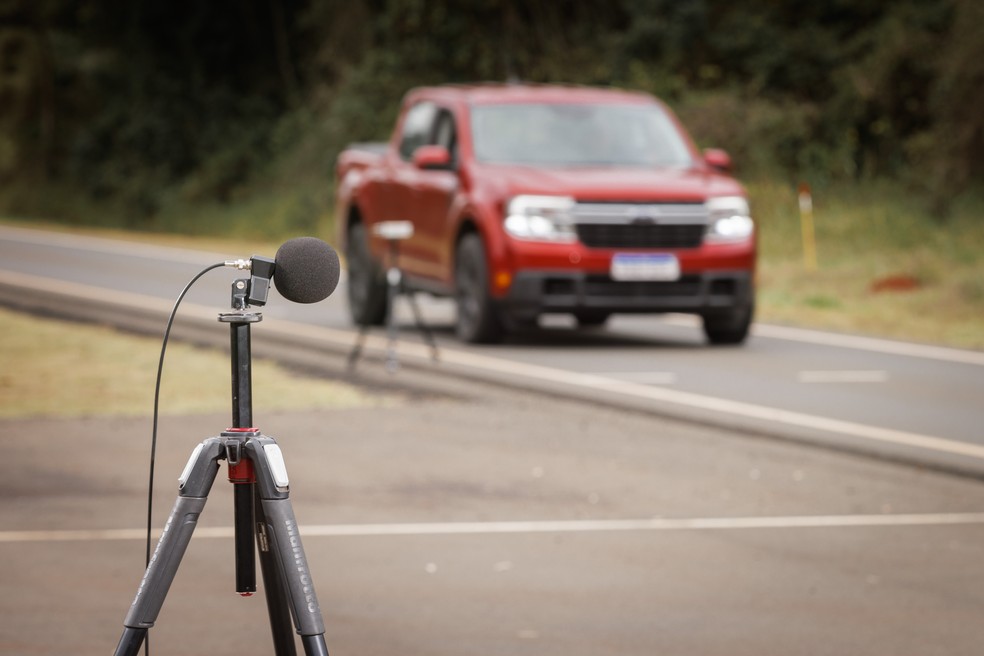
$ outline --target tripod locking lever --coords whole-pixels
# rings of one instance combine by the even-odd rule
[[[234,467],[240,463],[242,454],[242,442],[237,439],[230,439],[225,441],[225,445],[226,457],[229,467]]]

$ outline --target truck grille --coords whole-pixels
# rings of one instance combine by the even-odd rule
[[[703,203],[634,203],[582,202],[577,203],[572,213],[578,236],[581,242],[591,248],[694,248],[700,246],[709,220],[707,209]]]
[[[706,228],[704,224],[688,225],[633,224],[577,224],[576,228],[579,240],[588,247],[599,248],[693,248],[700,246]]]

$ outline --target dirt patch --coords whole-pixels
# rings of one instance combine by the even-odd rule
[[[906,274],[895,274],[876,279],[870,284],[869,288],[872,293],[897,292],[903,292],[912,291],[921,288],[922,284],[917,278]]]

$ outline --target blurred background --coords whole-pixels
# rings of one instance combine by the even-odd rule
[[[89,538],[93,529],[137,528],[144,521],[145,463],[160,323],[132,294],[167,309],[187,270],[217,253],[273,254],[280,241],[305,233],[333,241],[334,160],[349,143],[387,139],[402,96],[410,87],[451,82],[520,81],[612,86],[653,92],[674,109],[700,146],[727,149],[749,193],[760,245],[757,316],[764,330],[746,349],[705,349],[683,324],[630,324],[607,333],[549,330],[495,348],[495,358],[577,381],[584,372],[650,392],[635,404],[604,406],[617,392],[589,387],[567,400],[549,387],[494,385],[417,366],[399,377],[343,374],[324,364],[310,337],[271,353],[293,365],[257,362],[257,406],[266,432],[287,438],[299,519],[309,526],[426,525],[421,533],[304,537],[326,616],[332,653],[522,654],[979,654],[983,633],[982,353],[880,343],[877,349],[776,323],[984,350],[984,3],[979,0],[742,0],[0,0],[0,259],[25,266],[0,271],[0,491],[0,653],[74,653],[80,644],[112,647],[144,564],[142,541]],[[201,619],[227,612],[233,581],[228,540],[196,540],[153,639],[171,653],[241,654],[269,644],[260,597],[232,633]],[[195,441],[227,423],[229,368],[225,354],[177,343],[169,351],[156,509],[171,504],[173,479]],[[751,429],[739,415],[729,424],[679,422],[645,405],[665,394],[691,396],[819,421]],[[457,534],[455,523],[598,520],[598,531]],[[708,518],[707,530],[610,531],[609,519]],[[894,439],[928,461],[943,452],[949,465],[906,465],[863,455]],[[798,193],[811,189],[817,264],[807,259]],[[4,305],[140,331],[155,330],[152,338],[17,313]],[[333,333],[347,353],[350,338],[330,306],[307,327]],[[217,484],[208,523],[227,527],[229,487]],[[818,449],[810,425],[850,427]],[[818,383],[803,375],[860,374]]]
[[[616,86],[653,92],[673,107],[701,146],[727,149],[751,194],[763,251],[763,318],[794,321],[805,315],[814,324],[892,334],[899,316],[886,317],[874,326],[839,325],[831,316],[848,305],[852,283],[858,296],[885,289],[930,290],[933,297],[905,310],[907,316],[946,312],[953,326],[984,310],[984,275],[977,256],[984,244],[979,218],[984,205],[984,43],[979,34],[984,8],[977,0],[829,0],[805,4],[760,0],[584,0],[573,4],[535,0],[210,0],[0,0],[0,216],[152,231],[278,239],[304,233],[330,237],[334,156],[349,142],[387,138],[402,94],[412,86],[450,82],[510,80]],[[796,189],[805,182],[814,191],[820,264],[828,277],[802,271]],[[955,330],[928,329],[901,336],[982,348],[980,330],[965,325]]]

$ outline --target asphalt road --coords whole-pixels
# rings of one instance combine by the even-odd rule
[[[786,438],[805,439],[879,455],[984,473],[984,353],[756,324],[751,340],[742,348],[711,348],[703,344],[698,324],[686,317],[615,317],[604,330],[576,331],[567,317],[546,317],[542,329],[512,337],[506,344],[489,347],[467,347],[455,341],[450,332],[455,311],[448,301],[418,296],[427,322],[438,337],[444,370],[589,399]],[[124,306],[150,303],[163,310],[202,266],[249,253],[204,253],[93,238],[60,235],[0,226],[0,283],[11,289],[51,289],[69,299],[78,287],[77,305],[100,297]],[[321,347],[347,352],[355,338],[346,316],[343,283],[330,299],[312,306],[300,306],[274,296],[264,310],[267,324],[279,327],[285,336],[292,332],[318,333]],[[228,307],[229,284],[240,272],[231,269],[210,273],[197,284],[185,302],[203,317]],[[402,326],[398,346],[401,359],[408,364],[426,364],[428,356],[404,298],[397,307]],[[378,352],[386,346],[381,329],[368,344]],[[63,310],[71,313],[71,299]]]
[[[399,344],[404,369],[391,377],[381,369],[378,338],[354,378],[396,398],[375,408],[256,415],[265,432],[278,438],[290,468],[292,497],[327,627],[327,644],[332,655],[623,655],[978,654],[984,637],[984,486],[979,479],[802,443],[808,432],[840,432],[843,440],[905,441],[915,454],[944,453],[959,467],[978,457],[973,424],[981,378],[977,354],[887,343],[820,344],[824,336],[769,336],[780,329],[763,326],[745,349],[704,349],[688,326],[641,319],[616,321],[609,331],[579,335],[559,324],[494,348],[466,349],[448,340],[446,303],[425,308],[441,337],[441,362],[435,366],[410,330]],[[0,654],[110,653],[142,573],[148,419],[91,418],[76,420],[0,420]],[[72,237],[64,238],[2,228],[0,234],[0,303],[159,329],[176,292],[213,256]],[[270,654],[263,598],[239,599],[233,591],[230,487],[219,480],[153,634],[154,654]],[[254,350],[270,345],[277,357],[337,376],[353,339],[339,297],[306,309],[274,300],[254,333]],[[224,416],[166,417],[158,460],[157,526],[174,498],[173,481],[196,443],[228,425]],[[225,308],[232,271],[209,276],[189,298],[183,330],[196,339],[228,340],[213,316]],[[790,378],[792,371],[866,371],[854,357],[886,374],[865,382],[822,383]],[[885,419],[862,413],[909,370],[916,388],[886,403]],[[917,424],[889,422],[918,404],[941,429],[916,433]],[[704,424],[673,419],[682,409],[720,419]],[[841,399],[846,408],[803,400],[815,393]],[[965,430],[944,416],[951,407],[972,424]],[[753,395],[760,384],[774,394]]]
[[[327,629],[327,645],[332,656],[490,656],[811,655],[969,656],[979,654],[984,635],[984,485],[977,481],[774,440],[759,440],[632,412],[459,381],[414,379],[404,401],[379,408],[258,415],[265,432],[280,440],[291,475],[291,493]],[[111,653],[142,572],[148,419],[0,421],[0,527],[0,653],[12,656]],[[272,653],[263,596],[241,599],[234,593],[231,488],[221,473],[152,635],[153,653],[217,656]],[[165,417],[158,463],[157,526],[174,500],[174,479],[197,440],[225,427],[228,416]]]

